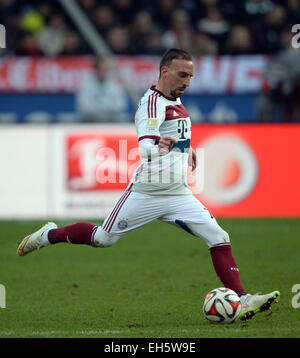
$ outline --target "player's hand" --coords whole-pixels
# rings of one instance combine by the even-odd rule
[[[161,155],[169,154],[168,153],[170,149],[171,149],[175,142],[176,143],[177,143],[177,139],[173,137],[169,136],[164,136],[166,137],[161,137],[158,143],[158,150]]]
[[[197,158],[196,153],[192,147],[189,154],[189,161],[188,159],[189,166],[193,167],[192,168],[192,172],[193,171],[196,169],[197,163]]]

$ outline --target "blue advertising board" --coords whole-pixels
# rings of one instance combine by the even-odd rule
[[[19,123],[28,122],[71,122],[79,120],[76,113],[75,98],[74,94],[69,93],[67,94],[0,94],[0,122],[15,122]],[[182,102],[187,109],[193,122],[196,123],[218,123],[255,122],[255,111],[257,96],[256,94],[250,94],[190,95],[191,94],[182,96]],[[129,116],[133,122],[135,108],[128,99],[128,108]]]

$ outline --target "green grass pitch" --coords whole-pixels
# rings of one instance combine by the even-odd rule
[[[59,244],[45,248],[23,257],[17,256],[17,244],[23,237],[39,228],[45,222],[33,221],[0,221],[0,283],[6,288],[6,308],[0,308],[0,337],[37,337],[65,337],[138,338],[142,337],[161,338],[243,337],[270,338],[300,337],[300,310],[292,307],[293,286],[300,283],[300,219],[218,219],[219,223],[230,234],[233,250],[245,288],[251,293],[261,292],[266,293],[277,289],[281,291],[281,300],[274,305],[272,311],[259,314],[246,323],[239,321],[230,325],[211,324],[202,315],[202,305],[205,294],[211,289],[222,286],[213,269],[208,249],[203,241],[171,225],[157,221],[129,233],[111,248],[102,249],[79,245]],[[60,220],[59,226],[72,223]]]

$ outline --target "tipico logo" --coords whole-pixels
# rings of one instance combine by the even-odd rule
[[[4,25],[0,24],[0,48],[6,48],[6,30]]]

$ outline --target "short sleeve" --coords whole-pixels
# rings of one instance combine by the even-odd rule
[[[142,99],[136,112],[135,118],[135,122],[138,139],[140,140],[145,138],[158,139],[160,138],[160,134],[159,129],[161,125],[165,119],[165,105],[163,104],[159,94],[154,92],[154,93]]]

